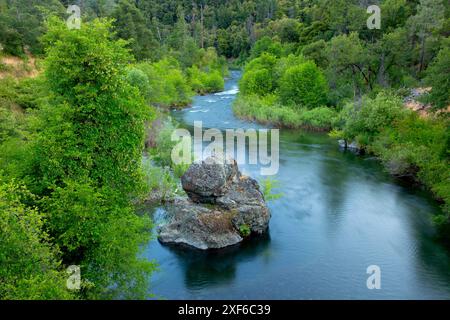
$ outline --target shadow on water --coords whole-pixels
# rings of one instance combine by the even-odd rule
[[[199,289],[232,283],[235,279],[237,268],[239,264],[258,256],[264,252],[270,246],[270,231],[265,234],[252,238],[237,245],[219,250],[208,250],[206,251],[194,249],[188,246],[172,245],[165,245],[174,255],[177,259],[181,268],[185,271],[185,286],[192,290]]]

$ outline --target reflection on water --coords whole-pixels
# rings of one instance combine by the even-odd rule
[[[185,272],[185,286],[191,290],[199,290],[216,286],[229,284],[235,280],[237,265],[245,261],[251,260],[252,257],[262,254],[267,256],[265,252],[270,242],[270,234],[255,238],[235,246],[220,250],[202,251],[180,246],[171,246],[171,250],[178,260],[180,266]]]
[[[153,240],[144,255],[159,262],[161,270],[152,277],[151,292],[169,299],[410,299],[450,299],[450,253],[434,240],[434,229],[430,221],[431,216],[440,210],[437,204],[424,192],[417,188],[402,185],[387,175],[375,159],[339,152],[335,141],[323,134],[286,130],[280,130],[280,171],[275,178],[280,182],[283,198],[268,204],[273,216],[270,225],[270,235],[221,251],[204,252],[178,247],[166,247]],[[193,121],[203,120],[203,127],[222,129],[260,127],[234,118],[230,107],[237,88],[236,79],[240,74],[233,74],[234,78],[228,81],[224,94],[196,97],[194,108],[174,112],[174,116],[188,128],[192,127]],[[382,290],[368,290],[366,268],[374,264],[380,266],[382,274]],[[258,166],[244,166],[242,171],[260,180]],[[190,113],[192,110],[211,110],[207,112]]]

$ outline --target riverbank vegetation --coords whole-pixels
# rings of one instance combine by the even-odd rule
[[[148,201],[167,201],[178,192],[178,179],[187,168],[167,164],[170,154],[169,145],[165,144],[171,121],[165,120],[161,132],[151,126],[169,109],[189,105],[194,94],[205,94],[222,90],[228,70],[225,58],[218,55],[216,48],[195,42],[182,10],[176,10],[179,22],[171,25],[178,31],[163,44],[152,38],[151,29],[142,12],[132,1],[120,1],[107,11],[92,3],[85,8],[80,29],[69,30],[64,20],[55,17],[66,18],[63,2],[48,0],[36,5],[17,0],[0,5],[0,224],[1,231],[0,256],[0,299],[64,299],[149,298],[149,279],[157,264],[140,257],[141,248],[151,237],[152,224],[148,216],[137,214],[139,206]],[[72,265],[79,267],[81,281],[75,290],[70,290],[66,282],[73,277],[65,271]],[[149,146],[145,156],[144,143],[152,133],[158,136],[155,146]],[[95,19],[100,16],[116,19],[112,20]],[[160,194],[156,199],[148,199],[153,194]],[[17,11],[26,17],[21,21]]]
[[[369,15],[357,1],[314,1],[291,7],[295,13],[286,17],[258,25],[258,35],[246,59],[243,76],[240,83],[241,91],[234,105],[234,113],[242,118],[283,127],[330,131],[333,137],[344,140],[367,152],[377,155],[391,174],[421,183],[433,192],[437,199],[443,203],[443,214],[435,219],[441,230],[442,237],[449,239],[450,214],[448,205],[450,200],[448,141],[450,94],[449,64],[450,60],[448,26],[450,15],[450,7],[447,2],[436,0],[423,0],[415,2],[393,0],[381,2],[382,28],[370,30],[365,24]],[[410,98],[412,91],[426,92],[422,96]]]
[[[31,1],[13,0],[0,3],[0,299],[73,299],[144,298],[149,296],[149,279],[157,264],[140,257],[140,249],[151,237],[152,224],[148,216],[137,214],[137,207],[146,201],[163,201],[172,198],[179,188],[176,182],[187,168],[169,162],[171,146],[168,135],[176,124],[160,115],[170,109],[189,105],[194,95],[221,91],[228,72],[227,64],[244,67],[240,94],[233,108],[239,117],[282,126],[329,131],[337,138],[356,142],[368,152],[376,154],[393,175],[416,179],[429,188],[444,205],[443,215],[435,217],[444,237],[450,238],[448,147],[449,65],[449,4],[440,0],[381,0],[382,30],[370,30],[366,27],[367,13],[360,1],[334,0],[292,1],[254,0],[209,1],[159,0],[83,1],[81,29],[69,30],[65,22],[67,1],[49,0]],[[404,100],[412,88],[431,87],[422,101],[431,105],[423,116],[404,107]],[[67,268],[71,265],[80,266],[82,280],[78,290],[67,289]],[[264,188],[269,195],[274,183],[267,181]]]
[[[44,67],[35,78],[16,78],[8,76],[0,80],[1,118],[0,135],[2,196],[1,200],[2,252],[2,283],[0,287],[0,297],[29,299],[100,298],[116,297],[125,293],[130,297],[148,297],[148,280],[156,265],[139,257],[140,246],[150,239],[152,225],[148,217],[136,214],[136,206],[147,201],[168,201],[178,192],[178,180],[186,168],[170,164],[170,135],[174,127],[169,120],[165,120],[160,131],[147,125],[155,122],[155,108],[160,108],[159,119],[165,119],[164,110],[189,104],[193,95],[222,90],[227,72],[225,61],[218,56],[214,48],[204,49],[196,48],[198,55],[195,64],[185,65],[171,54],[158,61],[134,61],[127,48],[128,43],[121,39],[115,39],[111,22],[104,20],[85,22],[80,30],[71,31],[58,18],[49,18],[42,41],[46,47]],[[65,269],[70,265],[78,265],[83,275],[79,290],[67,290]],[[145,136],[149,137],[148,129],[156,135],[155,145],[148,147],[149,156],[142,159]],[[26,248],[20,257],[15,256],[15,248]],[[153,194],[159,194],[158,199],[148,199]],[[30,264],[31,259],[37,259],[36,263]]]

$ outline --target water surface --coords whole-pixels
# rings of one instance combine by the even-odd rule
[[[387,174],[374,158],[357,156],[339,151],[336,141],[326,135],[301,131],[280,130],[280,170],[276,178],[280,183],[281,199],[268,203],[272,213],[269,233],[265,236],[232,248],[211,252],[163,246],[155,240],[146,247],[145,256],[158,261],[160,269],[151,279],[151,293],[167,299],[450,299],[450,254],[434,238],[434,229],[429,218],[441,210],[428,194],[415,188],[401,185]],[[173,112],[173,116],[189,129],[194,121],[202,120],[204,127],[225,129],[259,127],[258,125],[237,119],[233,115],[231,105],[237,93],[239,72],[233,72],[223,93],[196,97],[191,108]],[[371,265],[378,265],[381,269],[381,290],[368,290],[366,268]],[[259,167],[246,165],[241,170],[259,180]]]

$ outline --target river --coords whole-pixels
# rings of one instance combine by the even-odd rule
[[[213,252],[204,252],[183,248],[166,247],[154,240],[145,249],[145,257],[158,262],[160,270],[152,275],[150,291],[158,298],[173,299],[450,299],[450,253],[435,240],[431,216],[440,211],[439,207],[426,192],[401,184],[385,173],[377,160],[372,157],[362,157],[339,151],[336,141],[325,134],[281,129],[280,134],[280,169],[275,179],[279,181],[282,198],[269,202],[272,217],[268,235],[244,243],[240,246]],[[239,72],[232,72],[223,93],[195,97],[192,107],[171,113],[184,127],[191,128],[194,121],[202,120],[204,127],[221,129],[259,127],[255,124],[240,120],[233,115],[231,105],[238,91]],[[366,282],[368,277],[367,268],[372,265],[380,266],[381,273],[381,289],[368,290]],[[257,166],[244,166],[242,171],[258,180],[262,178]]]

